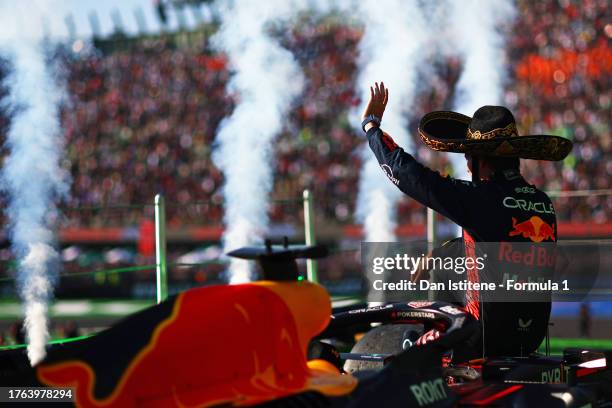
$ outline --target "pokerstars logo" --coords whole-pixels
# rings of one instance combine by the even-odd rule
[[[394,175],[390,166],[386,164],[382,164],[381,167],[386,176],[391,180],[394,184],[399,185],[399,181],[398,179],[394,177]]]

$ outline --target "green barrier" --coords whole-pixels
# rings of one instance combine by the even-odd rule
[[[137,209],[154,206],[154,204],[148,203],[144,203],[142,204],[120,204],[109,206],[94,206],[72,207],[67,207],[59,206],[58,209],[62,211],[84,211],[82,212],[91,211],[101,211],[118,210],[133,209]]]
[[[58,344],[62,344],[69,343],[82,340],[93,336],[95,334],[89,334],[91,335],[87,335],[76,337],[63,339],[59,339],[53,340],[46,344],[49,344],[47,345]],[[17,345],[1,346],[0,347],[0,351],[18,349],[27,347],[27,344],[15,344]]]
[[[157,265],[152,264],[150,265],[141,265],[130,267],[97,270],[80,272],[74,272],[59,274],[58,277],[62,278],[84,276],[102,274],[123,273],[141,271],[147,270],[152,271],[156,269]],[[227,262],[214,260],[197,263],[170,263],[166,265],[169,267],[189,267],[202,266],[214,264],[224,264]],[[0,279],[0,283],[4,282],[13,281],[17,278],[14,277],[4,277]]]
[[[182,203],[169,203],[165,204],[165,208],[186,208],[196,206],[210,205],[210,201],[192,201],[194,202]],[[278,204],[301,204],[303,200],[299,199],[274,199],[271,203]]]
[[[150,270],[154,270],[156,267],[156,265],[144,265],[140,266],[126,267],[121,268],[109,269],[92,271],[80,272],[67,273],[59,274],[58,277],[72,277],[94,275],[102,273],[104,274],[119,273],[133,272],[137,271]],[[3,277],[5,278],[0,278],[0,282],[14,281],[17,278],[13,277]]]
[[[601,349],[612,349],[612,339],[601,339],[579,338],[550,338],[550,352],[554,355],[562,355],[564,349],[569,348]],[[542,342],[537,352],[545,353],[545,342]]]
[[[602,349],[612,349],[612,340],[608,339],[586,339],[564,338],[550,338],[551,354],[561,355],[564,349],[569,348]],[[62,344],[82,340],[93,336],[96,334],[92,334],[71,338],[51,340],[48,344]],[[16,344],[18,345],[0,346],[0,351],[23,348],[27,346],[26,344]],[[538,351],[544,354],[544,342]]]

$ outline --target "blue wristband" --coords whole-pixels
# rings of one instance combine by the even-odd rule
[[[365,127],[368,123],[372,122],[378,127],[380,127],[381,121],[381,119],[374,115],[370,114],[362,121],[361,125],[364,132],[366,132]]]

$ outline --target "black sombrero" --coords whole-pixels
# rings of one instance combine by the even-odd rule
[[[507,108],[498,106],[483,106],[477,110],[472,118],[462,114],[450,111],[437,111],[426,114],[421,120],[419,126],[419,133],[424,143],[433,150],[460,153],[469,153],[477,156],[514,157],[528,159],[556,161],[564,159],[572,149],[572,141],[562,137],[549,135],[518,135],[515,119],[512,114]]]

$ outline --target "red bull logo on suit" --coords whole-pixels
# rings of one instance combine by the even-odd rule
[[[516,236],[521,236],[529,239],[533,242],[540,242],[548,240],[555,242],[555,223],[548,224],[538,216],[533,216],[522,222],[517,222],[516,218],[512,216],[512,230],[507,234],[511,237]]]

